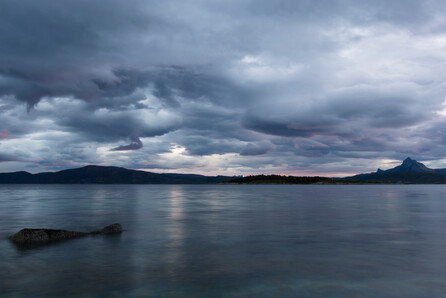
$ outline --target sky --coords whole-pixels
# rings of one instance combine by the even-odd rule
[[[387,0],[276,0],[173,1],[101,0],[54,1],[50,0],[0,0],[0,172],[25,170],[32,173],[78,167],[90,164],[118,166],[155,172],[167,172],[232,175],[269,174],[343,176],[393,167],[408,156],[433,167],[446,167],[446,7],[443,1]]]

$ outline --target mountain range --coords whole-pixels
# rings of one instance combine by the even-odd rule
[[[120,167],[91,165],[74,169],[69,169],[56,172],[46,172],[34,174],[24,171],[5,173],[0,173],[0,184],[203,184],[226,183],[261,184],[309,184],[322,183],[326,184],[351,183],[381,183],[404,184],[446,184],[446,169],[432,169],[419,162],[408,157],[404,160],[402,164],[393,168],[386,170],[379,169],[375,172],[342,178],[310,177],[281,176],[277,175],[260,175],[244,177],[236,176],[207,176],[191,174],[160,174],[156,173],[122,168]]]
[[[379,169],[375,172],[371,173],[357,175],[343,178],[342,180],[367,182],[386,183],[413,184],[446,184],[446,169],[432,169],[427,167],[422,163],[416,161],[409,157],[404,160],[402,164],[393,168],[386,170]]]
[[[395,167],[387,170],[383,170],[379,169],[374,173],[361,174],[349,177],[341,178],[313,177],[280,176],[278,175],[261,175],[249,176],[230,180],[229,183],[246,184],[342,184],[371,183],[408,184],[446,184],[446,169],[432,169],[419,162],[408,157],[403,161],[401,165]]]
[[[133,170],[119,167],[90,165],[84,167],[73,169],[69,169],[56,172],[46,172],[34,174],[25,171],[5,173],[0,173],[0,184],[200,184],[219,183],[236,178],[227,176],[207,176],[191,174],[161,174],[143,171]]]

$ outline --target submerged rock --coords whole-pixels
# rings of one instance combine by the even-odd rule
[[[21,230],[8,238],[16,244],[42,244],[72,239],[86,236],[91,235],[104,235],[117,234],[122,232],[122,226],[118,223],[117,223],[104,227],[103,229],[90,232],[80,232],[63,230],[45,229],[32,229],[26,228]]]
[[[89,234],[94,235],[105,235],[121,233],[123,229],[122,228],[121,224],[117,223],[107,226],[100,230],[94,231],[93,231]]]

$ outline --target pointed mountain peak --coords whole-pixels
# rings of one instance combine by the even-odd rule
[[[409,157],[407,157],[403,162],[403,164],[410,164],[417,163],[417,162]]]
[[[408,157],[401,163],[401,164],[393,168],[385,170],[378,169],[377,171],[369,174],[361,174],[351,177],[346,177],[346,179],[350,179],[354,181],[367,181],[391,183],[431,183],[439,183],[446,184],[446,168],[434,169],[429,168],[422,163]]]
[[[406,169],[411,168],[427,168],[423,165],[425,164],[420,163],[415,160],[410,158],[411,157],[407,157],[402,163],[400,166],[401,167]]]
[[[414,160],[409,157],[407,157],[400,166],[390,169],[384,172],[432,172],[433,170],[425,166],[425,165]]]

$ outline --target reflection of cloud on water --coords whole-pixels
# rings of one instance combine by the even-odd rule
[[[401,200],[401,196],[397,193],[391,189],[387,189],[383,193],[383,213],[386,217],[387,224],[392,226],[392,229],[396,229],[399,226],[405,221],[403,217],[404,211]]]
[[[177,187],[173,187],[170,191],[169,204],[169,213],[170,219],[175,220],[180,220],[183,216],[183,195],[184,195],[182,191],[181,186]]]
[[[169,241],[166,252],[167,262],[167,271],[169,275],[175,275],[176,270],[178,265],[182,263],[181,258],[182,260],[184,233],[184,228],[183,224],[184,216],[184,195],[183,191],[182,186],[173,186],[170,191],[168,201],[169,199],[168,220],[167,227]]]

